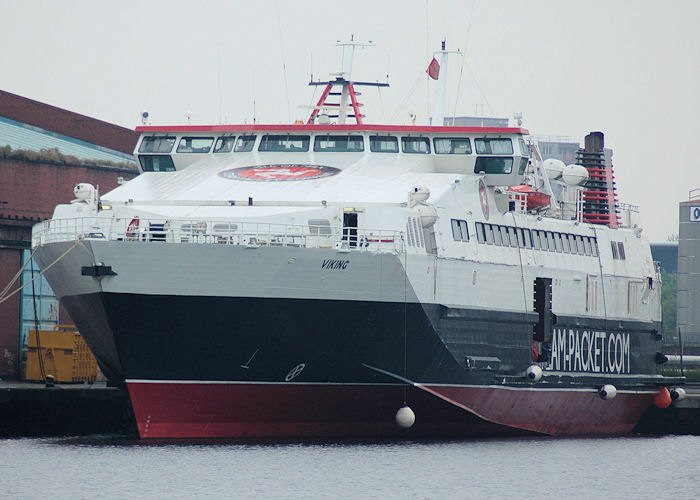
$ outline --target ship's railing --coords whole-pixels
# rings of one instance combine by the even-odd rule
[[[82,218],[46,220],[34,226],[32,237],[32,247],[52,243],[84,239],[157,243],[178,243],[232,245],[241,245],[249,248],[268,247],[334,248],[339,251],[403,252],[404,246],[403,232],[398,231],[380,230],[350,227],[333,227],[323,220],[317,224],[299,225],[262,222],[188,219],[143,218],[86,217]]]
[[[632,228],[641,226],[641,218],[639,206],[626,203],[616,202],[616,208],[619,221],[621,227],[628,227]]]

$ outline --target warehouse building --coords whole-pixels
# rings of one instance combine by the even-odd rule
[[[26,356],[27,334],[35,325],[45,328],[58,324],[73,323],[66,312],[61,309],[48,284],[42,279],[31,279],[40,273],[30,260],[31,230],[33,225],[52,216],[54,207],[61,203],[69,203],[73,198],[73,186],[82,181],[98,186],[103,193],[115,188],[122,179],[129,180],[139,173],[132,153],[138,137],[134,131],[99,120],[0,90],[0,379],[22,379],[23,360]]]

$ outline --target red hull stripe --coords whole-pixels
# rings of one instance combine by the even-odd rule
[[[536,433],[559,435],[626,433],[630,431],[653,400],[653,393],[620,393],[611,401],[602,401],[595,391],[537,390],[511,390],[495,387],[373,385],[232,383],[127,381],[140,436],[146,438],[381,437],[403,436],[424,437],[460,437],[527,434]],[[395,413],[404,402],[404,390],[407,403],[416,413],[416,423],[411,429],[402,429],[394,423]]]

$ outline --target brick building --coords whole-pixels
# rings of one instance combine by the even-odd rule
[[[55,205],[73,200],[73,186],[79,182],[86,182],[98,186],[103,193],[117,187],[119,178],[130,179],[139,173],[132,155],[138,136],[134,131],[6,92],[0,90],[0,293],[24,264],[30,248],[32,226],[42,220],[51,218]],[[19,280],[0,296],[0,378],[20,379],[21,352],[20,317],[23,293],[18,293],[6,298],[21,285]],[[71,323],[70,319],[64,310],[56,309],[58,323]]]

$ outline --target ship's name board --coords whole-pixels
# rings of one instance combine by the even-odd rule
[[[323,260],[322,265],[321,264],[322,269],[346,270],[350,262],[349,260],[339,260],[329,259],[327,260]]]
[[[613,373],[617,374],[630,373],[630,333],[611,333],[603,331],[596,331],[560,328],[554,328],[551,349],[551,361],[547,369],[551,370],[602,373]]]

